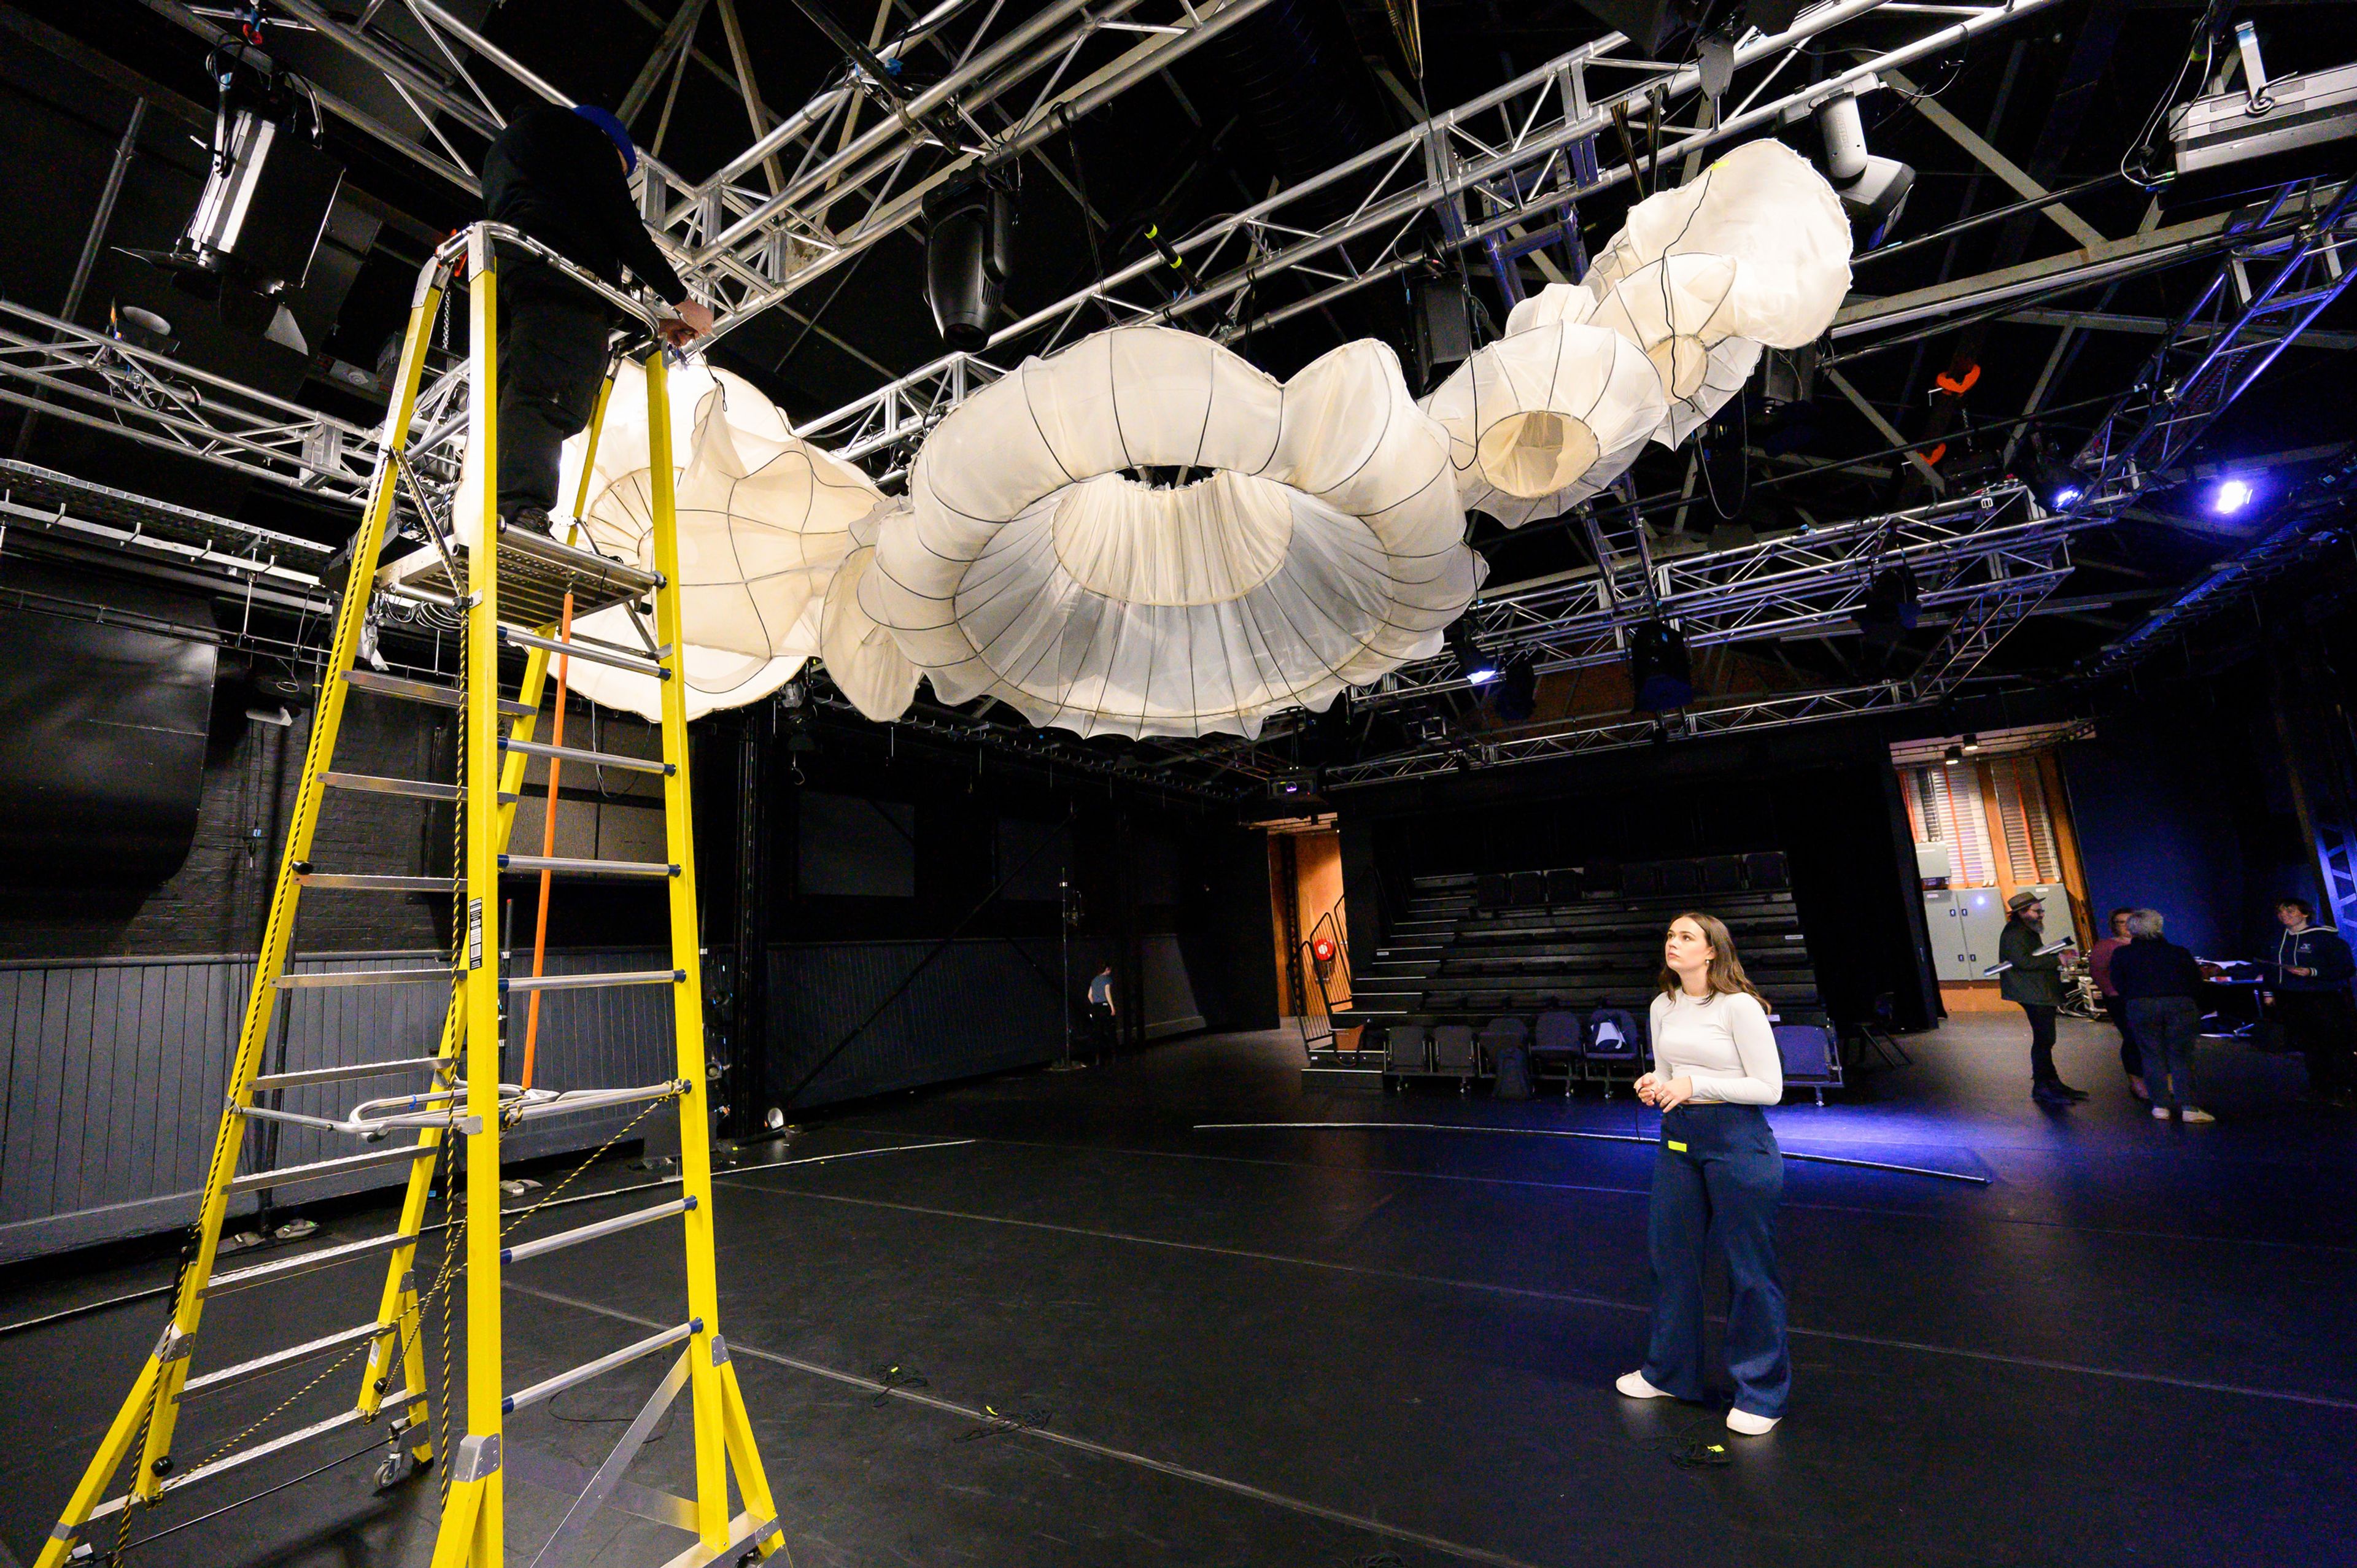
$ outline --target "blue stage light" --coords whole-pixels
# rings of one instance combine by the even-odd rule
[[[2210,509],[2219,516],[2232,516],[2241,511],[2255,499],[2255,491],[2252,483],[2238,478],[2230,478],[2220,483],[2212,493]]]
[[[2052,506],[2057,509],[2067,509],[2074,505],[2083,498],[2083,490],[2076,485],[2066,485],[2056,490],[2052,497]]]

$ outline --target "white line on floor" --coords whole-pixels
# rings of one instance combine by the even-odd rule
[[[1303,1515],[1496,1568],[1537,1568],[1524,1561],[1268,1490],[1221,1476],[1044,1427],[1013,1428],[1009,1434],[1111,1459],[1197,1483]],[[728,1339],[730,1354],[762,1360],[874,1394],[882,1394],[982,1424],[994,1424],[991,1414],[955,1402],[759,1348],[732,1337]],[[662,1323],[589,1302],[508,1282],[508,1290],[636,1326],[662,1329]]]

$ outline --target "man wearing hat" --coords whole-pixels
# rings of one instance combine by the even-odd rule
[[[2044,908],[2039,893],[2024,888],[2008,899],[2008,917],[1999,945],[2001,995],[2024,1008],[2031,1028],[2032,1097],[2040,1105],[2068,1106],[2088,1098],[2087,1094],[2061,1081],[2053,1059],[2057,1012],[2062,1001],[2060,953],[2040,954],[2038,950],[2045,945],[2042,926]]]
[[[669,305],[662,333],[676,348],[712,329],[714,316],[692,298],[640,219],[626,182],[636,163],[635,148],[623,123],[601,107],[542,104],[519,113],[491,144],[481,173],[485,214],[490,220],[512,227],[609,284],[619,286],[624,268]],[[508,523],[547,533],[557,497],[560,448],[564,440],[587,426],[606,367],[609,316],[606,305],[533,256],[503,257],[499,276],[499,500],[500,515]]]

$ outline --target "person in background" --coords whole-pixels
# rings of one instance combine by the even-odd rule
[[[2068,1106],[2089,1098],[2087,1094],[2061,1081],[2054,1062],[2055,1018],[2061,1001],[2060,954],[2038,952],[2044,946],[2042,901],[2038,894],[2025,888],[2008,899],[2008,918],[1999,941],[1999,961],[2007,966],[2000,974],[2000,994],[2023,1008],[2031,1029],[2032,1099],[2042,1106]]]
[[[2191,1065],[2203,1014],[2199,999],[2206,976],[2190,951],[2165,939],[2163,915],[2149,908],[2132,911],[2126,921],[2132,940],[2111,956],[2110,972],[2126,1005],[2141,1050],[2155,1120],[2169,1120],[2173,1112],[2185,1123],[2209,1123],[2216,1118],[2191,1101]]]
[[[2278,901],[2276,913],[2283,929],[2268,962],[2278,1015],[2289,1043],[2307,1058],[2310,1096],[2346,1105],[2352,1098],[2352,1046],[2357,1046],[2357,1011],[2352,1011],[2349,983],[2356,968],[2349,943],[2335,929],[2313,925],[2314,908],[2304,898],[2287,897]]]
[[[1677,917],[1669,927],[1650,1026],[1656,1067],[1635,1082],[1639,1099],[1662,1112],[1649,1214],[1648,1241],[1655,1291],[1648,1350],[1642,1368],[1620,1377],[1615,1387],[1626,1398],[1699,1400],[1703,1395],[1706,1257],[1714,1241],[1725,1255],[1731,1295],[1723,1344],[1736,1394],[1725,1423],[1734,1432],[1755,1436],[1772,1430],[1784,1414],[1791,1381],[1784,1289],[1774,1246],[1774,1221],[1783,1183],[1781,1155],[1763,1112],[1782,1096],[1781,1059],[1765,1003],[1747,977],[1726,925],[1712,916],[1692,912]]]
[[[2110,977],[2109,965],[2113,954],[2130,940],[2126,922],[2133,910],[2124,908],[2112,910],[2108,922],[2110,934],[2096,943],[2087,955],[2090,972],[2104,1001],[2104,1013],[2119,1032],[2121,1042],[2121,1061],[2134,1093],[2140,1101],[2150,1098],[2143,1078],[2139,1051],[2126,1009]]]
[[[715,328],[713,312],[693,298],[646,229],[626,184],[638,155],[622,122],[601,107],[540,104],[519,113],[491,143],[480,174],[485,216],[521,231],[608,284],[619,286],[623,267],[669,304],[659,330],[677,348]],[[498,277],[499,500],[500,517],[511,525],[548,534],[557,497],[561,445],[588,424],[607,367],[609,318],[607,305],[534,256],[505,257]]]
[[[1092,1026],[1091,1033],[1096,1043],[1098,1061],[1101,1065],[1110,1061],[1114,1055],[1117,1007],[1114,998],[1114,983],[1112,966],[1108,963],[1102,968],[1090,983],[1087,994]]]

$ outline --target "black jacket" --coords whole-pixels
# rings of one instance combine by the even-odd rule
[[[2276,973],[2271,984],[2286,992],[2334,992],[2346,991],[2354,968],[2349,944],[2334,929],[2310,926],[2299,932],[2281,931],[2271,961]],[[2282,972],[2287,967],[2308,968],[2314,972],[2304,977]]]
[[[686,298],[685,288],[651,238],[634,206],[614,143],[598,127],[565,108],[544,103],[519,113],[491,144],[481,172],[485,214],[490,220],[510,225],[609,283],[619,285],[623,266],[669,304]]]
[[[2060,979],[2060,954],[2040,955],[2035,950],[2045,944],[2041,927],[2018,917],[2010,917],[2000,936],[1999,958],[2012,966],[1999,973],[2000,993],[2005,999],[2028,1005],[2059,1006],[2063,999]]]
[[[2111,955],[2109,973],[2120,996],[2126,1000],[2170,997],[2197,998],[2205,981],[2191,951],[2161,937],[2137,937]]]

